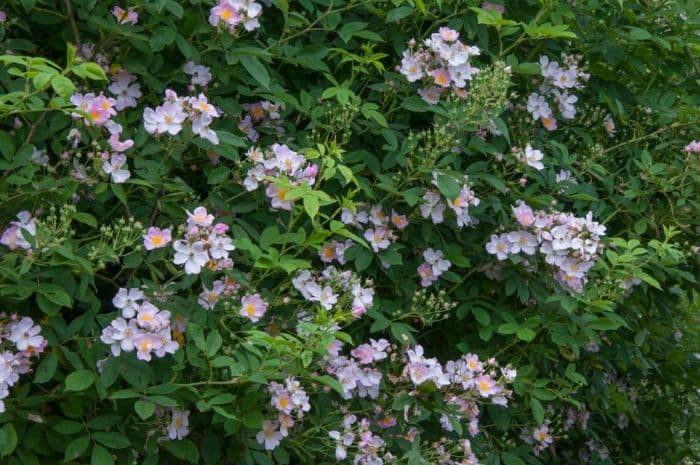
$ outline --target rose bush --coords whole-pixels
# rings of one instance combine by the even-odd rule
[[[691,1],[618,2],[537,0],[494,2],[432,0],[254,0],[186,1],[7,0],[0,4],[0,228],[0,458],[7,464],[255,464],[322,463],[391,464],[695,463],[700,453],[693,439],[698,430],[698,235],[700,231],[698,6]]]

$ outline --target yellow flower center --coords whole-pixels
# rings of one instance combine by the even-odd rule
[[[245,307],[245,311],[248,316],[252,316],[255,314],[256,308],[254,304],[252,303],[248,303]]]

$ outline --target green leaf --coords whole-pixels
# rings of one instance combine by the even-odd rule
[[[99,445],[94,445],[93,447],[91,459],[91,465],[114,465],[114,461],[110,452],[105,448]]]
[[[311,219],[315,218],[318,213],[319,209],[319,201],[317,197],[313,195],[308,194],[303,197],[303,201],[304,209]]]
[[[430,107],[423,99],[419,97],[412,96],[403,99],[401,103],[402,107],[412,112],[425,112],[429,111]]]
[[[533,415],[537,424],[541,424],[544,423],[544,409],[540,401],[535,398],[530,399],[530,404]]]
[[[653,38],[652,37],[652,36],[647,30],[639,28],[633,27],[631,28],[630,29],[629,36],[631,40],[637,41],[641,41],[645,40]]]
[[[602,317],[591,321],[588,325],[589,328],[597,330],[614,330],[620,327],[622,325],[618,322],[614,321],[606,317]]]
[[[121,433],[115,432],[95,432],[91,435],[93,439],[107,447],[114,449],[121,449],[129,447],[130,443],[129,439]]]
[[[517,456],[507,452],[501,452],[501,457],[505,465],[526,465],[524,461]]]
[[[244,55],[239,57],[241,63],[251,76],[262,86],[269,89],[270,83],[270,76],[266,68],[257,58],[253,56]]]
[[[80,77],[93,80],[109,81],[102,68],[102,67],[95,63],[90,62],[88,63],[83,63],[72,68],[71,72]]]
[[[110,187],[112,191],[122,204],[126,206],[128,205],[127,196],[127,195],[124,189],[121,185],[112,183]]]
[[[186,439],[175,441],[167,441],[163,443],[163,447],[169,452],[179,459],[188,461],[189,462],[195,464],[199,461],[199,452],[194,443]]]
[[[444,174],[440,174],[437,178],[438,187],[440,191],[448,200],[452,200],[456,198],[460,193],[462,188],[453,177]]]
[[[66,98],[70,97],[74,93],[76,89],[73,83],[69,79],[64,76],[60,75],[54,75],[51,80],[51,85],[55,92],[60,96]]]
[[[93,384],[95,377],[94,373],[91,371],[82,369],[84,370],[79,370],[68,375],[65,380],[65,391],[82,391],[88,388]]]
[[[0,456],[8,456],[13,453],[16,448],[18,443],[18,439],[17,434],[13,425],[7,422],[0,430]]]
[[[209,357],[213,357],[218,351],[221,347],[223,340],[219,332],[215,330],[210,333],[209,334],[206,339],[206,352]]]
[[[317,376],[312,375],[311,378],[316,381],[320,383],[330,387],[343,397],[344,395],[344,391],[342,385],[334,378],[327,375]]]
[[[58,361],[56,356],[52,351],[46,355],[37,367],[34,379],[34,383],[41,384],[50,381],[53,377],[56,371]]]
[[[388,12],[386,16],[386,23],[397,22],[406,17],[412,14],[414,10],[411,6],[402,6],[393,9]]]
[[[140,400],[135,402],[134,409],[141,419],[145,420],[151,416],[154,412],[155,408],[155,403],[145,400]]]
[[[12,136],[6,132],[0,130],[0,152],[6,160],[11,160],[15,152],[15,146],[14,141]]]
[[[531,341],[535,338],[536,334],[532,329],[524,327],[519,327],[516,331],[516,336],[520,339],[527,342]]]
[[[534,388],[533,391],[533,396],[541,400],[553,400],[557,397],[551,391],[543,388]]]
[[[90,443],[90,439],[87,435],[75,439],[69,443],[66,447],[64,454],[64,461],[70,461],[76,459],[85,453]]]

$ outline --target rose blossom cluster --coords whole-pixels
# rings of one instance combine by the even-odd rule
[[[137,108],[137,99],[141,97],[142,93],[136,77],[124,69],[120,69],[113,74],[111,83],[108,89],[111,94],[115,96],[115,102],[114,106],[117,111],[121,111],[127,108]]]
[[[288,146],[275,143],[269,149],[264,151],[253,146],[247,151],[246,156],[254,164],[248,171],[243,183],[247,191],[255,191],[261,183],[266,185],[265,193],[270,200],[273,209],[292,210],[293,200],[286,199],[289,188],[281,186],[274,182],[269,182],[266,177],[280,178],[284,177],[289,184],[297,186],[305,182],[312,186],[315,182],[318,171],[318,166],[307,161],[306,157],[292,150]]]
[[[329,355],[324,360],[326,364],[326,371],[337,379],[343,390],[343,397],[350,400],[355,392],[359,398],[369,397],[375,399],[379,394],[379,387],[383,376],[381,371],[373,364],[387,358],[390,346],[387,340],[383,339],[375,340],[371,338],[369,343],[362,344],[352,350],[349,358],[340,354],[343,343],[335,339],[328,350]]]
[[[516,147],[512,147],[511,151],[515,156],[516,160],[524,165],[528,166],[535,169],[539,171],[545,168],[542,162],[544,155],[541,151],[537,149],[533,149],[530,144],[527,144],[524,151]]]
[[[108,326],[103,329],[100,340],[109,346],[113,356],[118,357],[122,350],[126,352],[136,351],[138,360],[150,361],[154,354],[159,358],[175,353],[180,345],[172,338],[171,327],[171,313],[166,310],[161,310],[149,302],[143,292],[137,288],[120,288],[112,301],[113,305],[121,311],[121,316],[114,319]]]
[[[107,130],[110,135],[108,140],[111,150],[104,150],[95,155],[99,158],[92,158],[101,163],[102,172],[110,177],[113,183],[122,183],[129,179],[131,174],[126,167],[127,157],[122,153],[132,148],[135,142],[131,139],[121,140],[123,127],[113,119],[117,115],[117,111],[131,107],[136,107],[136,99],[141,96],[140,86],[133,82],[137,79],[122,68],[114,74],[114,80],[107,89],[117,98],[107,97],[101,92],[97,96],[93,93],[82,94],[74,92],[69,101],[88,116],[74,112],[70,114],[75,118],[83,117],[83,121],[86,126],[93,125]],[[82,180],[87,178],[86,167],[80,164],[77,159],[73,159],[75,170],[70,174],[75,180]],[[81,142],[81,133],[77,129],[69,133],[69,139],[73,141],[73,149]]]
[[[188,89],[190,92],[194,92],[197,86],[205,88],[212,79],[212,75],[209,67],[202,65],[195,64],[193,61],[188,61],[183,67],[183,72],[191,77]]]
[[[259,127],[273,127],[278,134],[285,130],[279,125],[281,105],[268,101],[260,101],[253,103],[245,103],[242,106],[246,113],[237,126],[246,136],[251,141],[256,143],[259,138],[259,132],[255,128],[255,124]]]
[[[299,382],[292,377],[288,377],[285,381],[285,385],[275,382],[271,382],[267,389],[271,395],[271,406],[276,409],[278,416],[278,420],[265,420],[263,423],[263,430],[257,433],[256,438],[258,443],[264,445],[266,450],[273,450],[278,446],[283,438],[288,436],[290,428],[295,424],[294,417],[298,420],[303,419],[304,413],[310,411],[311,407],[309,401],[309,397]]]
[[[0,319],[0,414],[5,412],[4,400],[9,396],[9,389],[18,382],[20,375],[28,373],[31,368],[32,358],[43,352],[47,344],[46,339],[41,336],[41,327],[35,324],[30,317],[20,317],[14,314],[9,316],[2,312]]]
[[[568,407],[566,411],[566,418],[563,424],[563,430],[568,432],[573,429],[578,422],[581,430],[587,430],[588,426],[588,422],[590,418],[590,412],[587,408],[585,403],[582,403],[578,412],[572,407]]]
[[[416,269],[421,279],[421,285],[424,287],[429,287],[433,283],[439,279],[439,277],[451,267],[451,262],[443,258],[443,252],[439,250],[433,250],[432,248],[428,248],[422,254],[425,261]]]
[[[336,444],[335,454],[336,460],[341,461],[348,458],[348,449],[353,448],[355,454],[351,461],[355,464],[368,465],[383,465],[386,460],[390,464],[394,458],[390,452],[384,452],[385,446],[385,441],[379,436],[374,434],[370,429],[371,421],[367,418],[358,421],[356,415],[350,414],[344,417],[342,424],[343,428],[343,432],[335,430],[329,431],[329,437],[333,439]]]
[[[179,440],[189,435],[189,420],[190,410],[182,410],[175,408],[170,408],[170,412],[171,418],[170,422],[166,428],[165,432],[170,440]]]
[[[543,451],[553,446],[555,439],[550,430],[550,423],[547,419],[545,422],[537,427],[531,432],[528,428],[524,428],[521,433],[521,438],[524,442],[533,446],[533,452],[537,457]]]
[[[700,141],[692,140],[684,149],[684,151],[688,153],[700,153]]]
[[[524,253],[531,256],[538,252],[544,255],[545,262],[555,268],[555,278],[564,286],[573,291],[582,292],[587,279],[587,273],[593,266],[602,247],[601,238],[605,235],[606,227],[593,220],[591,211],[584,217],[577,217],[572,214],[559,212],[548,213],[542,210],[534,211],[521,200],[512,208],[515,218],[523,229],[492,236],[486,247],[487,252],[496,256],[498,260],[506,260],[510,254]]]
[[[102,91],[97,95],[91,92],[83,94],[76,92],[70,97],[70,101],[83,114],[75,112],[71,113],[72,118],[83,118],[83,122],[87,126],[93,125],[97,127],[102,127],[112,120],[113,117],[117,115],[117,100],[111,97],[105,96]]]
[[[478,224],[478,220],[470,215],[469,210],[470,206],[479,206],[480,200],[471,189],[466,175],[462,186],[458,195],[453,199],[443,199],[440,194],[430,189],[422,196],[423,202],[420,206],[420,211],[423,218],[430,218],[434,225],[444,222],[444,215],[447,205],[455,214],[458,227],[472,226]],[[433,174],[432,184],[437,187],[440,174],[436,170]]]
[[[569,120],[574,119],[577,111],[575,105],[578,99],[576,95],[569,92],[574,89],[578,89],[582,87],[580,80],[588,80],[589,74],[582,72],[579,68],[577,59],[573,56],[563,55],[564,67],[555,61],[551,61],[547,56],[540,56],[540,69],[544,80],[539,87],[539,93],[534,92],[529,95],[527,103],[527,109],[535,121],[540,120],[545,128],[553,132],[557,127],[557,121],[549,102],[555,102],[562,118]]]
[[[455,361],[448,361],[443,367],[436,358],[426,358],[422,346],[418,345],[406,351],[407,358],[403,375],[409,379],[413,385],[417,387],[431,381],[437,388],[445,391],[446,413],[441,416],[440,421],[443,428],[448,431],[454,431],[453,423],[466,419],[469,425],[468,430],[473,437],[479,433],[479,412],[478,402],[484,399],[489,399],[495,405],[507,406],[508,399],[512,394],[507,385],[516,378],[516,371],[509,367],[499,367],[495,359],[490,359],[484,362],[480,361],[477,355],[470,353]]]
[[[171,89],[166,89],[164,103],[154,109],[149,107],[145,108],[143,115],[145,129],[150,134],[160,134],[167,133],[171,135],[177,135],[183,128],[183,124],[189,119],[193,133],[215,145],[219,143],[218,134],[209,127],[215,118],[219,118],[222,114],[215,106],[208,102],[207,98],[202,92],[198,96],[180,97]]]
[[[371,281],[363,281],[351,271],[340,271],[330,265],[319,274],[312,275],[311,271],[305,270],[301,271],[292,281],[293,286],[299,291],[305,300],[319,304],[327,310],[350,307],[352,315],[356,318],[360,317],[372,307],[374,298],[374,290],[371,286]]]
[[[402,230],[409,225],[406,215],[402,215],[393,210],[389,214],[385,213],[381,204],[375,204],[370,207],[363,203],[358,204],[356,213],[347,207],[342,209],[341,214],[341,221],[347,225],[352,225],[359,229],[375,253],[388,248],[394,242],[399,238],[393,229]],[[387,263],[382,265],[388,267]]]
[[[138,20],[138,15],[134,8],[130,6],[127,11],[117,5],[118,6],[114,6],[111,12],[116,19],[119,24],[129,24],[133,25],[137,24]]]
[[[450,88],[457,97],[464,97],[466,93],[466,83],[472,79],[480,70],[469,63],[470,58],[479,55],[480,51],[478,47],[466,45],[459,40],[459,32],[446,27],[441,27],[438,32],[431,34],[430,38],[423,41],[418,47],[414,38],[409,43],[409,48],[403,52],[402,65],[397,67],[397,71],[404,75],[409,82],[421,81],[425,87],[418,90],[419,95],[429,104],[438,104],[442,94]]]
[[[192,212],[187,211],[188,219],[186,225],[180,226],[184,233],[183,238],[173,243],[174,254],[173,263],[177,265],[184,265],[185,274],[199,274],[205,265],[213,270],[229,269],[234,265],[229,257],[229,252],[235,249],[231,237],[227,235],[228,225],[221,223],[214,223],[214,216],[208,213],[205,207],[199,206]]]
[[[341,265],[345,264],[346,258],[345,260],[344,254],[347,249],[354,245],[353,241],[348,239],[344,242],[340,242],[336,240],[324,243],[318,253],[320,260],[325,263],[331,263],[335,260]]]
[[[241,22],[246,31],[251,31],[260,27],[258,19],[262,11],[262,5],[252,0],[220,0],[218,4],[210,10],[209,22],[212,26],[217,27],[221,26],[226,29],[232,34],[236,33],[236,29]]]
[[[36,234],[36,220],[29,211],[22,211],[17,214],[17,221],[12,221],[9,226],[2,234],[0,238],[0,244],[4,245],[11,250],[15,250],[19,248],[31,253],[32,245],[25,237],[26,236],[34,237]]]
[[[205,310],[213,310],[216,305],[220,300],[222,298],[234,296],[241,287],[238,283],[227,277],[222,278],[224,279],[214,280],[210,289],[206,285],[202,285],[202,291],[198,297],[198,302]]]

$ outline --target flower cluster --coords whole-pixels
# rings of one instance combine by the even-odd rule
[[[432,190],[427,190],[422,198],[423,202],[420,206],[420,211],[423,218],[430,218],[434,225],[444,222],[444,214],[447,206],[453,211],[456,217],[456,222],[458,227],[472,226],[478,224],[478,220],[470,215],[470,206],[478,206],[480,201],[469,185],[467,176],[465,176],[464,181],[457,196],[452,199],[444,199],[437,193]],[[440,174],[437,172],[433,172],[433,177],[432,184],[437,187]]]
[[[512,149],[516,159],[517,160],[524,165],[526,165],[539,171],[540,170],[544,169],[544,164],[541,162],[544,157],[543,153],[539,150],[532,148],[530,144],[527,144],[525,150],[523,151],[516,147]]]
[[[531,432],[525,427],[521,433],[521,439],[528,444],[533,445],[533,453],[538,456],[543,451],[553,446],[554,442],[554,436],[550,433],[549,421],[545,421],[545,423],[541,424]]]
[[[103,329],[100,340],[110,346],[112,355],[116,357],[120,355],[122,350],[126,352],[136,351],[138,360],[150,361],[154,353],[159,359],[166,355],[175,353],[180,345],[172,338],[170,312],[166,310],[161,310],[149,302],[143,292],[137,288],[126,289],[121,287],[112,301],[113,305],[121,311],[121,316],[114,319],[108,326]]]
[[[237,26],[242,23],[245,30],[250,31],[254,30],[260,27],[258,19],[262,11],[262,5],[252,0],[220,0],[218,4],[210,10],[209,23],[215,27],[222,26],[232,34],[236,33]]]
[[[342,342],[335,340],[328,349],[329,354],[325,359],[327,372],[335,377],[343,389],[343,398],[352,399],[354,391],[361,398],[369,397],[375,399],[379,394],[379,387],[383,376],[381,371],[373,365],[377,362],[386,359],[390,350],[388,341],[384,339],[375,340],[370,338],[370,343],[359,345],[350,352],[351,358],[339,354],[342,347]]]
[[[422,346],[418,345],[406,351],[407,358],[403,375],[409,379],[413,385],[417,387],[430,382],[437,388],[445,391],[446,412],[440,417],[440,423],[445,431],[453,431],[454,423],[466,419],[468,423],[468,430],[473,437],[479,434],[479,402],[487,398],[495,405],[507,406],[509,397],[513,394],[507,387],[516,378],[516,371],[510,367],[500,368],[494,358],[482,363],[476,354],[467,354],[455,361],[448,361],[443,367],[436,358],[425,358]]]
[[[510,254],[517,254],[521,252],[527,255],[533,255],[538,251],[544,255],[545,262],[555,268],[555,278],[568,289],[581,292],[587,280],[586,274],[594,264],[602,247],[601,237],[605,235],[606,227],[593,220],[591,211],[583,219],[572,214],[559,212],[548,213],[542,210],[534,211],[521,200],[516,206],[512,208],[515,218],[523,229],[492,236],[486,247],[487,252],[495,256],[500,260],[506,260]]]
[[[549,102],[552,101],[556,103],[560,114],[563,119],[571,120],[575,117],[577,109],[575,105],[578,100],[577,96],[571,93],[571,89],[578,89],[582,87],[580,80],[587,80],[589,75],[580,70],[576,57],[563,55],[564,67],[555,61],[550,61],[547,56],[540,56],[540,69],[544,80],[539,87],[539,93],[534,92],[529,95],[527,103],[527,109],[535,121],[540,120],[545,128],[551,131],[557,129],[557,121]]]
[[[222,223],[214,223],[214,216],[208,213],[205,207],[196,207],[193,212],[187,212],[188,218],[186,225],[180,228],[185,230],[183,238],[172,243],[175,251],[173,263],[177,265],[184,265],[186,274],[199,274],[203,267],[207,266],[213,270],[229,269],[233,266],[232,261],[229,257],[229,252],[235,249],[231,237],[227,236],[228,226]]]
[[[318,303],[327,310],[331,310],[335,308],[344,308],[349,305],[352,315],[358,319],[372,307],[374,298],[374,291],[369,280],[363,283],[360,278],[350,271],[341,271],[329,265],[321,274],[313,275],[307,270],[303,270],[292,281],[293,285],[301,294],[305,300]]]
[[[102,91],[97,95],[90,93],[83,94],[79,93],[75,93],[71,96],[70,101],[81,113],[73,112],[71,115],[75,118],[83,118],[83,121],[86,126],[94,125],[100,127],[107,125],[117,113],[116,106],[118,101],[111,97],[106,97]]]
[[[20,248],[31,253],[32,248],[32,244],[27,241],[27,236],[34,237],[36,234],[36,220],[29,211],[22,211],[17,214],[18,221],[14,221],[9,224],[12,225],[5,230],[0,238],[0,244],[4,245],[11,250],[15,250]]]
[[[117,5],[113,7],[111,11],[113,15],[116,19],[119,24],[129,24],[133,25],[137,24],[138,20],[138,14],[132,6],[126,10]]]
[[[344,242],[339,242],[336,240],[324,243],[318,253],[320,260],[325,263],[331,263],[335,260],[341,265],[345,264],[345,259],[344,254],[347,249],[354,245],[353,241],[348,239]]]
[[[145,108],[143,115],[145,130],[151,134],[160,134],[167,133],[171,135],[177,135],[183,128],[183,124],[189,119],[193,133],[207,140],[213,144],[218,146],[219,140],[217,133],[209,127],[214,119],[221,116],[220,110],[208,102],[207,97],[201,93],[196,97],[178,97],[174,90],[166,89],[164,103],[154,109],[149,107]]]
[[[145,234],[142,236],[144,248],[149,251],[160,248],[166,247],[172,241],[172,232],[170,228],[163,229],[156,227],[149,227]]]
[[[292,150],[288,146],[275,143],[266,151],[253,147],[247,151],[246,157],[254,163],[252,167],[248,169],[246,177],[242,183],[247,191],[255,191],[261,183],[267,185],[265,192],[267,196],[271,201],[271,207],[277,209],[292,210],[293,200],[286,199],[289,187],[281,187],[281,183],[269,182],[264,178],[269,177],[280,179],[284,176],[285,180],[291,185],[300,185],[305,182],[312,186],[315,182],[318,169],[316,164],[310,164],[304,156]]]
[[[418,267],[417,271],[421,279],[421,285],[424,287],[429,287],[434,282],[438,280],[441,275],[451,267],[451,262],[443,258],[443,252],[439,250],[433,250],[432,248],[428,248],[423,253],[424,262]]]
[[[354,446],[355,451],[355,455],[352,460],[353,464],[370,465],[383,465],[384,461],[391,462],[393,458],[392,454],[388,452],[384,453],[385,441],[379,436],[374,434],[370,429],[371,423],[367,417],[359,421],[355,415],[350,414],[345,416],[342,423],[343,427],[343,433],[335,430],[329,431],[329,437],[333,439],[336,444],[335,454],[336,460],[340,461],[345,460],[348,456],[348,449]]]
[[[171,421],[166,428],[165,432],[170,440],[180,440],[189,435],[189,420],[190,410],[180,410],[176,408],[170,408]]]
[[[16,315],[9,316],[2,312],[0,316],[0,361],[0,413],[5,412],[4,400],[9,396],[9,389],[17,383],[21,375],[29,372],[31,368],[31,358],[44,350],[47,344],[46,339],[41,336],[41,327],[35,324],[31,318],[27,317],[20,318]]]
[[[240,300],[241,307],[239,311],[239,314],[244,317],[250,319],[251,322],[256,323],[263,317],[266,312],[269,305],[259,294],[244,295]]]
[[[263,429],[255,435],[258,443],[264,445],[266,450],[273,450],[278,446],[283,438],[288,436],[289,430],[295,423],[294,417],[299,421],[304,417],[304,413],[310,411],[311,407],[309,401],[309,397],[299,382],[292,377],[288,377],[283,385],[276,382],[271,382],[267,389],[271,395],[271,406],[276,409],[278,416],[278,420],[267,420],[263,422]]]
[[[212,79],[212,75],[209,67],[202,65],[195,64],[193,61],[188,61],[183,67],[183,72],[188,75],[191,76],[188,88],[189,91],[194,92],[197,86],[204,88],[207,86]]]
[[[115,101],[114,106],[117,111],[121,111],[127,108],[137,108],[137,99],[142,96],[140,85],[136,82],[137,78],[124,69],[120,69],[115,73],[113,75],[113,79],[108,89],[111,94],[115,96]]]
[[[572,407],[568,407],[566,411],[566,418],[563,425],[563,431],[571,431],[578,422],[581,430],[586,430],[588,427],[588,422],[590,418],[590,412],[587,408],[585,403],[582,403],[578,412]]]
[[[284,129],[279,125],[281,105],[268,101],[263,100],[255,103],[245,103],[242,106],[246,113],[237,125],[238,129],[242,131],[250,141],[255,142],[259,139],[259,132],[255,128],[255,124],[259,127],[269,127],[274,128],[277,133],[281,133]]]
[[[375,253],[388,248],[394,242],[398,239],[397,234],[391,228],[402,230],[408,226],[408,221],[405,215],[402,215],[393,210],[389,215],[385,213],[381,204],[375,204],[370,207],[360,202],[357,206],[356,214],[347,207],[342,209],[341,214],[341,220],[344,224],[353,225],[361,231],[363,236],[368,242],[372,249]]]
[[[700,141],[692,140],[684,149],[684,151],[688,153],[700,153]]]
[[[425,87],[418,90],[419,95],[429,104],[438,104],[442,94],[450,88],[457,97],[464,97],[466,93],[465,89],[467,81],[471,80],[480,70],[469,63],[470,58],[479,55],[480,51],[478,47],[466,45],[459,40],[459,32],[443,26],[438,32],[431,34],[430,38],[423,41],[418,47],[414,38],[409,43],[409,48],[404,51],[401,66],[397,67],[397,71],[404,75],[410,83],[421,80]]]
[[[223,298],[232,296],[239,290],[241,286],[233,280],[225,276],[223,279],[215,280],[210,288],[203,284],[202,287],[202,291],[198,297],[198,303],[207,310],[213,310],[217,303]]]

